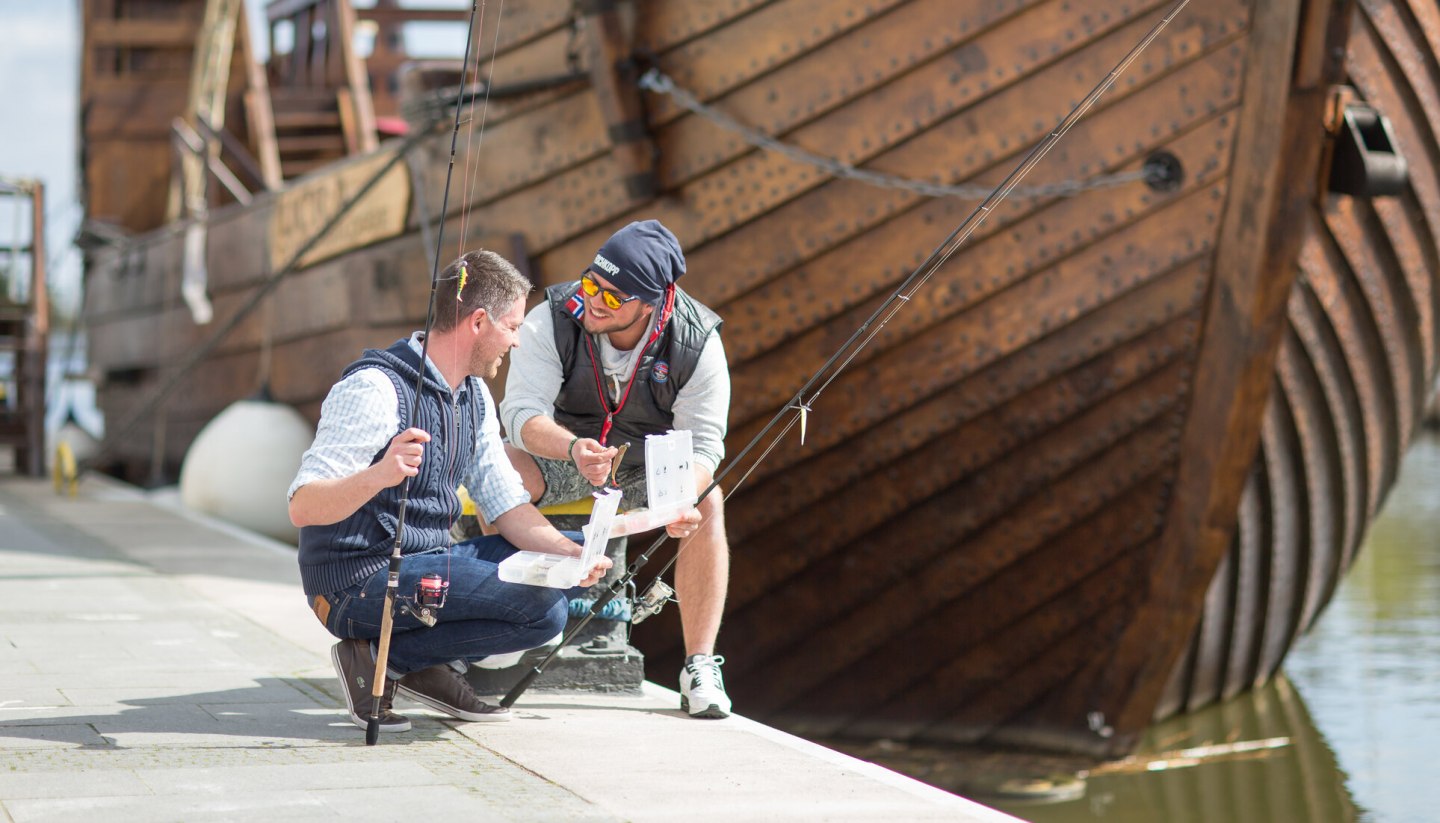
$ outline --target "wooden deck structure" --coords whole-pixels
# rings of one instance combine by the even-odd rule
[[[1435,377],[1440,186],[1440,21],[1422,0],[1214,0],[1190,5],[1026,182],[1080,181],[1137,171],[1159,151],[1180,160],[1179,186],[1119,185],[1009,199],[829,388],[810,416],[807,440],[785,439],[729,498],[733,572],[722,643],[729,687],[742,711],[806,734],[1006,744],[1113,753],[1127,750],[1150,721],[1266,681],[1324,604],[1384,496]],[[635,218],[658,217],[681,238],[690,264],[684,287],[722,314],[734,385],[728,444],[736,453],[895,286],[968,214],[975,202],[872,186],[760,148],[661,94],[634,92],[635,61],[657,66],[705,104],[784,142],[853,166],[933,183],[997,183],[1169,8],[1168,0],[874,0],[737,0],[719,3],[620,2],[609,13],[559,0],[514,6],[478,39],[483,79],[514,86],[582,69],[588,78],[489,103],[482,149],[458,162],[444,255],[484,244],[518,261],[541,285],[572,279],[612,230]],[[158,453],[175,465],[199,426],[266,376],[275,395],[313,417],[332,379],[362,346],[389,342],[423,319],[429,268],[421,225],[438,214],[450,136],[423,136],[366,213],[279,284],[267,308],[246,318],[147,427],[113,448],[131,470]],[[91,358],[110,376],[100,395],[108,415],[125,417],[167,378],[166,365],[208,339],[175,296],[181,242],[164,230],[90,261]],[[297,246],[286,226],[317,222],[399,147],[392,141],[371,154],[327,166],[250,205],[211,213],[208,262],[217,322],[226,321]],[[1336,86],[1387,114],[1411,174],[1399,197],[1371,200],[1326,191]],[[656,676],[669,679],[680,660],[678,624],[671,613],[635,631]]]
[[[0,240],[0,258],[6,262],[0,281],[0,361],[5,367],[0,372],[0,446],[12,449],[14,469],[26,475],[43,476],[45,472],[45,429],[50,313],[45,236],[45,190],[42,181],[0,177],[0,201],[15,209],[20,234]]]

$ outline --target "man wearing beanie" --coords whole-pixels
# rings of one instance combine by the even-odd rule
[[[549,287],[545,301],[526,316],[499,412],[508,437],[507,452],[535,502],[542,507],[581,499],[608,480],[621,444],[629,443],[616,476],[627,501],[645,501],[644,437],[677,429],[690,430],[694,442],[697,489],[707,488],[723,456],[730,395],[730,374],[719,335],[720,318],[674,284],[686,271],[679,240],[656,220],[645,220],[626,225],[604,243],[579,280]],[[679,679],[683,708],[695,717],[724,718],[732,708],[719,670],[724,658],[713,654],[728,581],[728,553],[721,492],[717,487],[700,503],[698,512],[666,529],[681,541],[675,576],[687,657]]]

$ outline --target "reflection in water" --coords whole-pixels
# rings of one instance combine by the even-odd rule
[[[1306,699],[1316,723],[1335,750],[1357,804],[1365,810],[1364,819],[1388,823],[1440,820],[1440,772],[1435,765],[1435,742],[1440,739],[1440,436],[1432,433],[1420,439],[1406,456],[1401,474],[1352,569],[1314,630],[1297,645],[1285,662],[1285,670]]]
[[[1136,755],[1126,761],[1101,765],[1085,777],[1085,796],[1065,803],[1038,804],[979,798],[989,804],[1036,823],[1069,823],[1094,820],[1114,821],[1235,822],[1314,821],[1318,823],[1346,823],[1360,819],[1330,750],[1311,722],[1304,703],[1284,677],[1251,694],[1160,724],[1150,730]],[[1228,746],[1241,749],[1244,742],[1266,740],[1287,741],[1277,747],[1227,754]],[[1208,747],[1197,756],[1179,756],[1179,750]]]

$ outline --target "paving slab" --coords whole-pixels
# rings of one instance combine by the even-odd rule
[[[372,748],[346,716],[327,652],[334,641],[309,612],[300,589],[293,550],[101,477],[86,477],[78,499],[57,496],[46,483],[0,475],[0,821],[96,820],[125,821],[287,819],[406,820],[421,816],[493,821],[1012,820],[1009,816],[738,716],[719,721],[696,721],[679,712],[676,693],[647,682],[639,695],[534,692],[523,698],[509,723],[464,723],[397,701],[415,725],[409,733],[386,735]]]

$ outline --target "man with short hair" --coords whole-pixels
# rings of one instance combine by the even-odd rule
[[[300,528],[299,562],[304,591],[321,623],[340,639],[331,652],[352,722],[366,727],[391,554],[405,501],[397,606],[405,605],[395,617],[380,722],[382,732],[408,731],[411,722],[391,709],[396,692],[463,721],[506,720],[509,710],[480,700],[463,676],[471,661],[541,646],[564,630],[568,604],[561,590],[500,582],[497,564],[518,549],[579,556],[582,548],[553,528],[532,505],[520,479],[504,455],[494,403],[484,379],[495,377],[503,358],[517,343],[529,281],[499,255],[482,250],[469,252],[446,268],[436,284],[434,318],[423,360],[423,332],[381,350],[368,350],[345,370],[324,401],[317,433],[289,490],[291,521]],[[450,528],[462,510],[456,490],[462,481],[497,534],[450,546]],[[427,574],[439,574],[448,584],[448,594],[432,628],[417,618],[417,584]],[[612,563],[602,557],[582,585],[593,585]]]
[[[615,476],[631,508],[646,501],[644,436],[681,428],[692,432],[697,490],[708,487],[723,456],[731,387],[728,367],[719,334],[721,318],[676,286],[675,281],[685,273],[685,258],[676,237],[656,220],[629,223],[606,241],[578,281],[549,287],[545,301],[528,314],[521,330],[521,343],[509,372],[501,413],[508,439],[507,451],[534,502],[542,506],[577,500],[608,481],[621,444],[630,443]],[[721,718],[732,709],[719,669],[724,658],[713,654],[729,576],[722,493],[718,487],[699,504],[699,513],[666,528],[680,540],[675,578],[687,656],[680,678],[682,705],[692,716]]]

